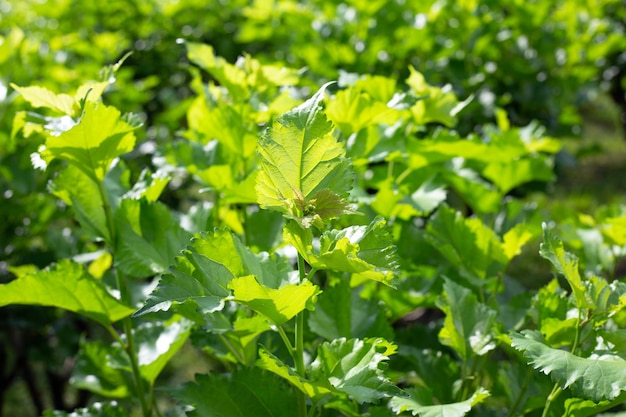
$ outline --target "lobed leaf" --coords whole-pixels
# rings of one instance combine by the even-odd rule
[[[570,285],[576,301],[578,308],[593,308],[594,304],[586,290],[585,285],[580,275],[578,267],[578,258],[574,255],[564,250],[563,242],[549,230],[547,225],[543,223],[543,242],[540,246],[540,255],[551,262],[558,272],[564,276]]]
[[[546,345],[540,332],[535,330],[526,330],[521,333],[510,333],[512,347],[523,352],[535,369],[551,376],[552,380],[559,383],[562,388],[570,388],[576,396],[586,399],[590,399],[596,403],[603,400],[612,400],[626,390],[626,361],[617,355],[606,355],[589,358],[584,358],[563,350],[555,349]]]
[[[352,185],[353,176],[343,148],[330,134],[333,124],[327,120],[321,106],[327,83],[309,100],[278,118],[266,132],[259,143],[259,148],[261,172],[257,178],[256,189],[259,203],[262,207],[277,210],[295,217],[301,217],[306,214],[305,209],[310,200],[321,197],[317,194],[324,189],[326,193],[333,193],[340,197],[345,197]]]
[[[380,338],[364,339],[366,340],[340,338],[320,345],[316,358],[309,367],[310,378],[315,381],[323,381],[335,391],[341,392],[349,395],[359,403],[374,402],[398,393],[399,389],[384,375],[383,365],[390,355],[395,353],[396,346]]]
[[[494,334],[497,312],[478,302],[475,295],[468,289],[446,278],[442,298],[438,305],[446,315],[443,326],[439,333],[441,343],[454,349],[465,362],[473,355],[481,356],[497,347]]]
[[[62,159],[68,161],[96,181],[102,181],[112,162],[115,158],[132,150],[135,144],[134,127],[122,120],[120,112],[113,107],[108,107],[101,103],[86,102],[80,122],[58,136],[48,136],[45,145],[45,151],[41,153],[50,159]]]
[[[187,412],[188,417],[292,417],[293,412],[296,408],[296,398],[290,391],[285,389],[282,383],[270,373],[264,372],[257,368],[249,368],[236,371],[229,375],[214,373],[207,375],[196,375],[196,380],[171,391],[172,396],[177,400],[194,408]]]

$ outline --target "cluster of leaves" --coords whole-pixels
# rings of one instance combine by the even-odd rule
[[[448,89],[430,85],[414,67],[403,82],[390,77],[344,73],[336,83],[325,84],[307,99],[310,85],[293,69],[263,63],[246,54],[233,65],[204,43],[186,43],[195,97],[187,109],[187,130],[154,151],[149,165],[135,170],[140,119],[105,103],[102,97],[121,65],[107,67],[101,81],[85,83],[72,96],[43,87],[11,85],[29,104],[48,113],[20,112],[13,119],[13,140],[37,146],[31,163],[52,173],[48,189],[79,226],[71,231],[80,246],[43,269],[33,265],[9,266],[15,279],[0,287],[0,306],[56,307],[84,317],[97,326],[77,339],[71,385],[110,400],[71,412],[49,411],[45,415],[119,416],[130,411],[146,417],[163,414],[162,396],[176,401],[169,415],[428,416],[499,415],[590,416],[624,402],[623,337],[625,287],[619,280],[609,282],[599,274],[620,278],[616,267],[626,252],[625,209],[608,210],[594,221],[584,217],[564,236],[571,247],[582,249],[585,273],[580,274],[577,259],[547,225],[541,228],[537,209],[510,195],[523,184],[553,181],[553,157],[561,146],[538,126],[512,127],[504,110],[497,111],[497,122],[463,138],[453,129],[468,101],[461,101]],[[511,275],[509,265],[527,243],[542,236],[541,254],[561,276],[533,293]],[[158,376],[182,348],[190,344],[202,353],[213,371],[173,388]]]

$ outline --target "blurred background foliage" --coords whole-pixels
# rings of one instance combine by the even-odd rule
[[[121,110],[138,114],[147,127],[140,132],[142,145],[133,155],[137,167],[150,162],[153,152],[187,127],[186,113],[195,95],[183,41],[211,44],[216,54],[234,63],[244,52],[261,61],[299,69],[304,87],[357,74],[379,74],[400,80],[407,79],[410,65],[422,73],[430,84],[450,87],[462,100],[474,97],[461,114],[457,129],[461,134],[480,133],[486,123],[493,122],[496,109],[505,108],[513,125],[522,126],[537,120],[551,135],[571,138],[560,161],[561,185],[555,202],[538,201],[550,208],[555,218],[572,219],[572,230],[585,225],[575,213],[579,210],[595,210],[599,203],[624,202],[626,167],[623,136],[626,119],[626,5],[623,0],[349,0],[341,3],[333,0],[217,0],[111,0],[105,3],[79,0],[0,0],[0,215],[0,283],[12,279],[11,266],[30,264],[43,267],[58,259],[92,250],[65,213],[68,209],[46,190],[50,174],[32,170],[31,155],[44,140],[36,131],[26,139],[12,128],[15,115],[29,107],[9,85],[42,85],[58,93],[73,93],[83,82],[108,76],[100,71],[130,52],[106,94],[106,101]],[[59,350],[76,351],[77,335],[87,330],[80,320],[46,310],[4,309],[0,322],[0,413],[5,390],[18,380],[30,394],[34,414],[49,406],[65,410],[85,402],[79,392],[70,397],[63,391],[70,374]],[[33,383],[35,375],[45,375],[46,395]],[[171,205],[181,204],[173,191]],[[59,331],[75,336],[59,339]]]

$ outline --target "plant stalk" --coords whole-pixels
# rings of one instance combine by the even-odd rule
[[[304,311],[302,311],[296,315],[295,334],[295,345],[294,360],[297,373],[301,376],[305,378],[304,353]],[[307,417],[306,398],[304,393],[298,390],[298,417]],[[306,278],[305,263],[304,259],[301,254],[298,254],[298,268],[301,283]]]
[[[147,401],[145,393],[143,381],[140,373],[139,364],[134,339],[132,322],[130,317],[125,317],[122,321],[123,330],[126,335],[126,342],[123,346],[129,357],[136,389],[142,411],[143,417],[152,417],[150,405]],[[101,198],[109,232],[111,250],[113,259],[115,258],[116,242],[116,233],[113,212],[104,187],[103,182],[99,181],[98,186],[99,193]],[[132,302],[127,280],[118,270],[115,270],[116,283],[120,294],[121,301],[128,306],[132,306]]]

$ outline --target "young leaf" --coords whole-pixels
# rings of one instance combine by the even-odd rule
[[[437,304],[446,315],[443,327],[439,333],[439,338],[442,344],[452,347],[465,362],[473,355],[481,356],[496,347],[495,339],[493,335],[497,312],[478,302],[475,295],[469,290],[451,281],[446,278],[442,300]]]
[[[56,265],[48,269],[28,274],[7,284],[0,285],[0,307],[12,304],[19,304],[57,307],[83,315],[105,325],[108,325],[132,314],[133,309],[124,305],[109,294],[104,286],[98,281],[91,277],[81,265],[67,260],[62,260]]]
[[[578,268],[578,258],[574,255],[564,250],[563,242],[549,230],[547,225],[543,224],[544,237],[543,242],[540,246],[540,255],[551,262],[557,270],[560,273],[566,278],[572,289],[576,302],[578,308],[593,308],[594,304],[586,290],[585,285],[582,280]]]
[[[294,369],[286,365],[279,359],[264,349],[262,347],[259,351],[259,358],[256,363],[257,366],[273,373],[279,376],[304,393],[309,398],[318,401],[332,393],[332,390],[322,382],[309,381],[298,375]]]
[[[405,391],[409,394],[409,397],[394,396],[390,401],[391,409],[398,415],[409,410],[413,416],[426,417],[461,417],[470,411],[472,407],[480,403],[491,394],[485,389],[480,387],[470,398],[464,401],[455,403],[434,405],[431,399],[424,398],[417,389],[409,389]]]
[[[340,198],[345,197],[352,185],[353,174],[343,148],[330,134],[333,124],[327,120],[321,106],[327,83],[309,100],[278,118],[266,132],[260,142],[259,148],[261,171],[257,179],[256,188],[259,202],[262,207],[278,210],[295,218],[316,212],[314,207],[307,207],[311,200],[320,198],[319,192],[334,193]],[[335,202],[332,207],[338,207]]]
[[[397,347],[381,338],[360,340],[340,338],[332,341],[323,343],[318,349],[318,354],[314,362],[310,364],[309,374],[314,381],[327,381],[328,386],[335,390],[349,395],[359,403],[374,402],[398,393],[399,389],[383,374],[383,365],[390,355],[395,353]]]
[[[229,283],[228,287],[233,290],[233,300],[238,303],[249,307],[256,312],[265,316],[273,323],[277,325],[283,324],[305,309],[306,308],[312,308],[312,299],[321,292],[317,286],[306,280],[297,285],[293,284],[288,284],[277,289],[272,289],[260,284],[253,275],[244,277],[236,278]]]
[[[67,94],[56,94],[44,87],[37,86],[21,87],[11,83],[11,87],[19,93],[27,101],[34,107],[37,108],[44,107],[65,115],[74,116],[79,109],[78,104],[74,98]]]
[[[122,120],[120,112],[113,107],[108,107],[101,103],[86,102],[81,121],[69,130],[58,136],[49,136],[46,141],[45,151],[41,153],[50,159],[58,158],[68,161],[96,181],[102,181],[110,166],[112,161],[117,157],[132,150],[135,144],[134,127]]]
[[[229,375],[214,373],[207,375],[196,375],[196,382],[188,383],[170,392],[176,400],[193,407],[193,411],[188,411],[187,416],[193,417],[293,417],[293,411],[297,408],[295,395],[290,391],[285,389],[281,381],[270,373],[263,372],[257,368],[251,368],[243,370],[236,371]]]
[[[617,355],[605,355],[592,358],[584,358],[562,350],[551,348],[545,344],[541,332],[534,330],[527,330],[520,333],[510,333],[512,347],[523,352],[535,369],[550,375],[553,381],[557,382],[564,388],[570,388],[576,396],[592,400],[596,403],[603,400],[612,400],[626,390],[626,361]]]
[[[321,235],[319,252],[313,249],[312,236],[309,229],[303,229],[297,222],[288,222],[285,228],[285,241],[294,245],[310,265],[318,269],[328,269],[358,274],[364,277],[390,285],[398,265],[396,250],[391,236],[385,227],[386,221],[378,217],[369,226],[353,226],[340,230],[330,230]]]

